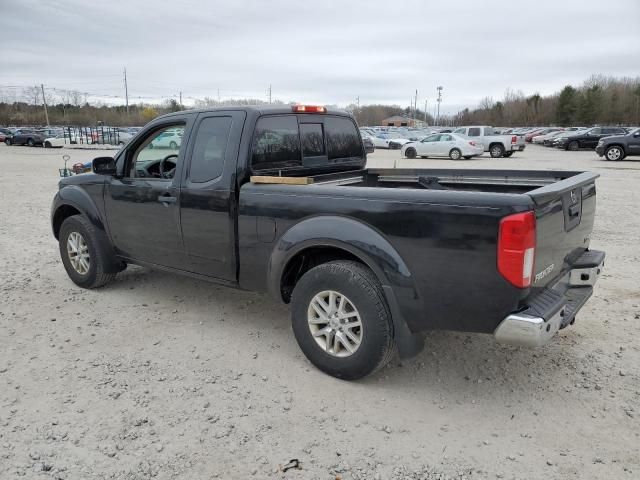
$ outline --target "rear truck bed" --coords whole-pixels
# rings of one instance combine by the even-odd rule
[[[591,295],[604,263],[604,253],[588,249],[594,220],[597,174],[587,172],[426,169],[370,169],[312,176],[306,185],[242,184],[239,199],[239,280],[245,288],[266,290],[288,302],[297,275],[305,270],[305,252],[318,251],[329,257],[339,250],[366,263],[380,279],[393,316],[396,340],[401,354],[418,351],[420,332],[441,329],[493,334],[498,342],[531,347],[545,345],[558,330],[573,323],[577,313]],[[267,279],[256,273],[267,271]]]

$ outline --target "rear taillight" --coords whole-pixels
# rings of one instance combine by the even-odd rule
[[[469,145],[474,146],[477,144],[473,141],[471,141],[470,140]]]
[[[512,144],[516,144],[517,142],[517,136],[512,136],[511,142]]]
[[[497,261],[498,271],[505,279],[518,288],[528,288],[531,284],[534,263],[536,240],[536,221],[534,212],[530,211],[507,216],[500,221],[498,242]]]

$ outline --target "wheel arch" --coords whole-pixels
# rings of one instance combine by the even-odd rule
[[[416,288],[415,280],[406,264],[397,251],[376,229],[364,223],[351,218],[331,215],[322,215],[303,220],[292,227],[280,237],[272,251],[268,266],[268,284],[269,292],[274,298],[287,303],[298,279],[307,271],[317,265],[338,259],[348,259],[357,261],[367,266],[373,273],[381,284],[393,318],[395,339],[401,357],[408,357],[416,354],[422,349],[424,341],[422,336],[413,334],[408,328],[405,319],[422,311],[421,299]]]
[[[613,142],[609,144],[604,148],[605,153],[609,148],[613,147],[617,147],[621,149],[623,154],[626,155],[626,151],[625,146],[621,143],[617,142],[613,143]]]
[[[53,232],[56,239],[58,239],[61,226],[65,219],[72,215],[83,214],[88,218],[95,228],[106,235],[106,229],[104,223],[96,205],[86,191],[74,185],[67,185],[56,194],[52,207],[51,219]]]

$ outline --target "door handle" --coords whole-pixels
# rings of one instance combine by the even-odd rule
[[[176,203],[177,199],[176,197],[170,196],[169,194],[166,194],[158,196],[157,201],[158,201],[168,206],[169,203]]]

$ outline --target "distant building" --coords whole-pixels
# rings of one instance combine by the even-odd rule
[[[420,120],[414,120],[413,118],[409,118],[396,115],[397,116],[392,116],[382,120],[381,125],[384,126],[407,127],[422,127],[426,124]]]

